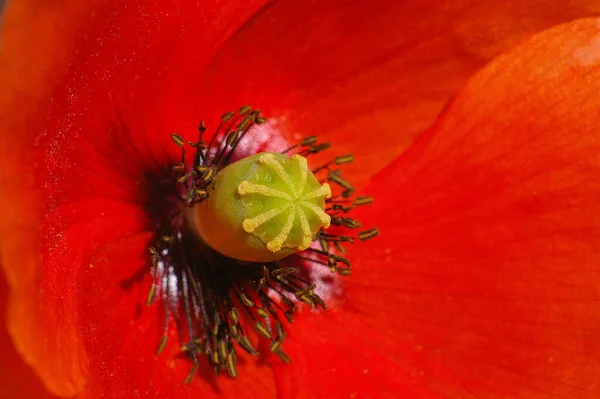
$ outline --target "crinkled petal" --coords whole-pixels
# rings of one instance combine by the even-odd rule
[[[446,103],[473,73],[494,57],[530,35],[556,24],[587,16],[600,15],[600,6],[596,1],[510,0],[399,1],[395,0],[359,1],[327,0],[316,2],[290,1],[274,2],[252,18],[219,52],[193,89],[205,94],[200,101],[204,109],[217,113],[245,102],[251,102],[271,116],[285,135],[297,138],[313,135],[334,143],[336,154],[353,153],[357,160],[346,169],[355,184],[360,184],[394,159],[425,129],[430,126]]]
[[[317,386],[312,397],[337,390],[356,393],[356,397],[377,389],[377,381],[358,377],[360,369],[382,368],[397,380],[406,379],[407,387],[421,387],[406,398],[448,398],[591,399],[600,397],[600,343],[597,338],[600,328],[600,214],[597,207],[600,196],[600,19],[584,19],[543,32],[496,60],[471,80],[435,125],[407,153],[371,181],[369,191],[375,195],[377,205],[365,209],[360,218],[381,227],[381,236],[362,248],[352,276],[345,283],[345,312],[337,317],[337,342],[323,344],[329,327],[324,320],[315,330],[313,339],[296,352],[300,363],[317,359],[304,375],[278,368],[284,385],[322,378],[317,354],[326,353],[344,362],[348,354],[361,351],[353,367],[341,364],[339,370],[350,370],[352,379],[327,379],[327,387]]]

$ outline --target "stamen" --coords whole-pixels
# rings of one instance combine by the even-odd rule
[[[270,333],[267,329],[262,323],[257,321],[255,324],[255,328],[264,338],[271,339],[272,337]]]
[[[172,141],[179,147],[183,148],[184,142],[183,138],[178,134],[176,133],[172,133],[174,134],[171,134]]]
[[[239,312],[236,308],[232,308],[229,313],[231,322],[234,324],[236,324],[238,323],[240,319]]]
[[[308,145],[301,151],[298,154],[302,156],[306,157],[310,155],[325,151],[331,147],[331,143],[316,143],[315,139],[314,144]]]
[[[340,156],[335,158],[334,162],[339,165],[342,164],[344,164],[352,162],[354,160],[354,156],[352,155],[346,155],[344,156]]]
[[[309,136],[303,139],[302,138],[301,145],[304,146],[308,146],[313,144],[316,143],[317,139],[317,137],[315,136]]]
[[[277,349],[279,350],[273,352],[286,364],[291,364],[292,362],[291,358],[281,349]]]
[[[235,356],[235,352],[232,351],[228,353],[226,361],[227,361],[227,366],[229,375],[233,378],[237,377],[236,360]]]
[[[313,144],[317,142],[317,137],[315,136],[309,136],[307,137],[300,141],[302,142],[293,145],[280,153],[285,154],[300,146],[308,146]]]
[[[352,229],[356,228],[361,227],[362,223],[360,221],[345,217],[332,217],[331,220],[331,224],[336,225],[341,225],[348,228]]]
[[[258,315],[264,318],[268,318],[269,317],[269,313],[263,309],[261,308],[259,308],[256,310]]]
[[[379,229],[377,228],[373,228],[359,233],[358,236],[359,239],[364,241],[375,237],[379,235]]]
[[[341,156],[337,157],[321,166],[313,170],[313,173],[316,173],[320,171],[325,169],[329,169],[329,166],[333,164],[346,164],[352,162],[354,159],[353,155],[343,155],[345,156]]]
[[[342,178],[338,170],[333,172],[329,173],[328,178],[331,181],[348,190],[353,190],[354,188],[352,184],[348,181]]]
[[[152,280],[146,300],[148,306],[160,302],[164,308],[164,329],[158,343],[157,353],[164,351],[168,342],[170,322],[174,322],[182,336],[181,350],[192,364],[184,383],[190,383],[198,371],[202,357],[217,373],[222,371],[234,378],[238,375],[236,350],[243,350],[253,356],[260,355],[246,333],[253,327],[261,338],[269,340],[268,349],[288,365],[292,361],[282,348],[287,335],[284,329],[285,322],[292,324],[299,302],[314,308],[327,309],[327,304],[316,292],[317,286],[305,267],[323,267],[344,277],[351,274],[351,261],[343,255],[346,250],[343,245],[352,244],[356,239],[367,240],[379,235],[377,227],[361,231],[356,235],[344,234],[360,227],[362,222],[347,216],[355,207],[373,203],[372,197],[363,196],[352,199],[355,188],[338,170],[330,170],[331,165],[344,165],[354,160],[352,155],[337,156],[320,168],[325,170],[320,179],[327,180],[335,184],[321,183],[310,171],[305,157],[327,150],[332,144],[318,142],[316,136],[309,136],[285,150],[292,158],[269,152],[245,158],[238,162],[254,162],[270,171],[257,174],[277,181],[273,184],[250,177],[241,178],[233,187],[238,208],[241,202],[243,215],[236,226],[242,233],[263,239],[266,251],[276,251],[279,257],[259,260],[224,255],[214,248],[209,240],[197,241],[197,226],[188,219],[198,209],[215,207],[228,166],[230,160],[239,143],[251,136],[254,125],[266,122],[260,111],[244,105],[236,112],[230,111],[222,115],[218,127],[206,145],[203,134],[207,131],[204,121],[199,124],[196,142],[190,142],[178,133],[173,133],[170,138],[181,151],[181,160],[167,169],[169,174],[164,191],[169,203],[175,184],[178,204],[166,213],[159,213],[155,221],[159,227],[155,246],[149,249],[149,260],[152,270]],[[217,223],[207,225],[208,230],[224,229],[233,233],[224,235],[231,242],[234,229]],[[325,231],[331,223],[346,231],[336,234]],[[217,206],[220,213],[229,213],[219,202]],[[250,205],[254,202],[260,203],[256,209]],[[191,147],[191,155],[185,151]],[[264,205],[272,200],[271,206]]]
[[[362,205],[371,204],[373,201],[373,197],[369,196],[359,196],[361,197],[356,197],[354,200],[353,205],[358,206]]]
[[[249,105],[245,105],[241,107],[240,107],[238,111],[239,116],[240,115],[244,115],[248,113],[252,110],[252,107]]]
[[[228,111],[227,113],[223,114],[221,118],[224,121],[222,122],[227,122],[232,119],[235,114],[233,111]]]

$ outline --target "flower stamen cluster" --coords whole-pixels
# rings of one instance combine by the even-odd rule
[[[270,341],[268,348],[286,364],[292,361],[282,348],[287,337],[286,324],[291,324],[300,303],[325,310],[327,306],[309,272],[313,267],[325,267],[342,276],[351,275],[351,262],[346,256],[345,244],[374,237],[378,234],[377,228],[350,233],[361,226],[361,222],[347,216],[355,207],[370,204],[372,197],[354,197],[355,189],[336,167],[352,161],[352,155],[340,156],[310,172],[306,157],[330,149],[330,143],[319,143],[314,136],[308,137],[280,153],[266,153],[250,156],[234,163],[229,162],[241,140],[248,137],[252,127],[266,122],[258,110],[245,105],[237,113],[229,112],[222,116],[220,124],[207,145],[203,138],[206,128],[204,122],[200,124],[198,141],[185,141],[179,134],[173,134],[172,139],[181,150],[181,160],[173,169],[172,179],[180,206],[175,207],[158,223],[156,243],[150,250],[153,280],[148,297],[148,306],[160,299],[164,307],[164,334],[159,343],[158,353],[166,347],[170,321],[175,320],[183,340],[182,349],[193,365],[185,382],[191,382],[203,357],[216,372],[224,370],[232,377],[237,377],[237,350],[241,349],[253,356],[260,355],[247,333],[253,328],[262,338]],[[209,222],[215,210],[222,214],[240,214],[239,224],[231,224],[231,229],[238,228],[250,241],[257,240],[274,257],[261,260],[244,259],[246,253],[226,254],[203,237],[197,226],[199,214],[208,232],[223,230],[223,226]],[[226,176],[238,162],[253,171],[235,184],[228,183]],[[217,199],[226,189],[231,184],[232,208],[224,210]],[[328,232],[329,225],[336,226],[336,232]],[[242,253],[253,249],[242,247]]]

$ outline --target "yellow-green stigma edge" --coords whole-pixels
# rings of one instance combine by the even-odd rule
[[[233,378],[237,376],[237,351],[242,350],[253,356],[259,356],[255,340],[269,340],[268,349],[286,363],[292,362],[284,350],[286,331],[301,303],[315,309],[327,310],[326,301],[318,293],[329,291],[321,285],[339,284],[336,279],[327,282],[312,277],[311,269],[323,267],[340,276],[349,276],[352,270],[345,245],[375,237],[380,233],[377,228],[362,229],[362,223],[348,216],[354,208],[373,203],[373,197],[355,195],[356,188],[342,175],[342,167],[355,159],[352,155],[337,156],[313,169],[309,169],[309,157],[330,149],[331,143],[320,143],[315,136],[307,137],[280,152],[266,152],[241,155],[240,144],[252,138],[267,121],[257,109],[245,105],[236,112],[231,111],[222,115],[212,136],[205,141],[206,123],[201,121],[196,141],[187,140],[175,132],[170,138],[181,151],[180,160],[157,178],[152,179],[148,198],[149,210],[156,232],[156,241],[149,249],[153,281],[148,294],[147,305],[160,301],[164,311],[163,335],[158,344],[157,356],[167,348],[170,325],[174,322],[182,341],[181,350],[193,365],[184,382],[190,383],[198,372],[203,358],[216,374],[225,371]],[[157,202],[157,191],[165,196]]]

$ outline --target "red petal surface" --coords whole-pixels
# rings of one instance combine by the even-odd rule
[[[373,171],[378,169],[409,142],[416,132],[426,126],[467,73],[522,35],[557,21],[594,11],[592,6],[570,5],[563,10],[544,12],[539,20],[526,18],[518,25],[510,7],[499,14],[519,28],[474,40],[473,32],[482,31],[481,17],[497,28],[491,9],[458,5],[437,8],[438,1],[407,9],[382,2],[367,5],[322,2],[318,13],[285,1],[266,8],[263,2],[203,2],[162,1],[106,2],[94,14],[72,3],[64,19],[58,18],[63,3],[47,2],[47,17],[22,22],[36,3],[23,2],[6,22],[5,32],[16,32],[3,54],[2,94],[2,190],[12,195],[2,198],[2,258],[11,291],[9,327],[17,345],[51,390],[66,396],[80,391],[87,382],[88,394],[104,397],[132,397],[152,394],[181,397],[208,391],[204,379],[187,388],[181,385],[187,363],[168,360],[173,351],[155,362],[153,354],[160,326],[155,310],[137,309],[148,285],[147,277],[130,280],[142,267],[148,235],[138,189],[145,184],[142,171],[152,169],[154,161],[162,165],[172,151],[166,132],[178,131],[189,137],[201,117],[211,117],[229,107],[250,101],[279,117],[271,123],[288,137],[298,128],[307,134],[326,131],[350,152],[359,146],[371,151],[386,143],[379,155],[367,158]],[[215,392],[266,397],[274,395],[270,369],[265,364],[247,364],[239,382],[220,379]],[[75,41],[79,46],[66,81],[54,96],[48,120],[43,120],[48,94],[64,71]],[[228,70],[237,74],[246,69],[248,76],[239,86],[238,76],[220,75]],[[284,62],[280,49],[316,49],[295,52]],[[386,41],[405,36],[407,26],[411,27],[406,44]],[[229,58],[236,47],[241,50],[242,61]],[[400,119],[392,109],[399,106],[407,110]],[[261,140],[270,140],[273,131],[262,131]],[[443,24],[448,21],[461,21],[458,29]],[[386,85],[403,76],[397,89]],[[250,43],[257,43],[256,53],[247,54]],[[406,127],[407,134],[397,135],[398,125]],[[409,82],[428,89],[415,92]],[[366,147],[364,132],[374,144]],[[33,167],[37,167],[36,181],[31,181]],[[355,119],[352,125],[345,124],[349,114]],[[43,264],[37,250],[41,239]],[[312,85],[314,92],[297,90]],[[219,51],[230,37],[231,46]],[[23,47],[33,49],[21,57]],[[337,115],[331,119],[311,115]],[[260,54],[266,49],[274,49],[272,54]],[[305,24],[294,23],[303,15]],[[269,65],[261,64],[260,59],[271,60]],[[379,108],[382,112],[360,112]],[[306,61],[312,57],[322,63]]]
[[[328,0],[315,2],[289,1],[273,2],[250,20],[220,51],[205,73],[199,75],[201,92],[208,93],[199,100],[203,109],[214,109],[213,113],[250,101],[277,119],[278,127],[299,137],[315,135],[334,142],[336,153],[355,153],[357,161],[347,168],[355,184],[360,184],[400,154],[420,132],[430,126],[450,97],[462,86],[469,76],[494,57],[523,38],[556,24],[585,16],[600,15],[600,4],[596,1],[557,2],[553,0],[491,0],[359,1]]]
[[[56,399],[56,397],[48,393],[46,389],[30,367],[24,361],[15,348],[7,330],[4,327],[0,329],[0,352],[2,355],[2,359],[0,363],[0,373],[2,376],[2,380],[0,384],[0,398],[4,399],[21,398],[50,399]],[[0,273],[0,316],[4,321],[6,318],[6,301],[8,293],[8,287],[3,273]]]
[[[365,209],[364,220],[379,220],[382,235],[362,252],[355,271],[345,285],[346,313],[326,315],[338,321],[331,331],[327,320],[314,327],[315,319],[306,321],[314,336],[294,349],[300,364],[316,362],[303,373],[296,369],[277,369],[288,397],[326,397],[337,391],[362,397],[375,397],[382,379],[358,378],[361,369],[380,369],[392,375],[388,381],[407,381],[398,397],[570,399],[600,398],[600,216],[597,203],[600,196],[600,19],[587,19],[564,25],[538,35],[496,61],[474,77],[431,130],[404,155],[374,179],[369,189],[376,197],[377,205]],[[295,393],[288,387],[309,385],[319,377],[327,383],[312,384],[312,396]],[[333,375],[350,375],[348,379],[327,378],[331,367],[338,369]],[[341,360],[337,365],[326,358],[338,355]],[[328,339],[337,328],[336,340]]]
[[[99,397],[143,397],[151,393],[171,397],[186,397],[192,390],[182,387],[185,361],[174,374],[165,360],[153,360],[159,331],[150,326],[160,321],[153,309],[140,316],[133,314],[142,292],[148,290],[148,280],[135,280],[127,290],[122,285],[124,276],[130,278],[141,269],[149,236],[141,199],[140,179],[144,178],[140,171],[153,169],[154,161],[164,164],[167,154],[160,142],[148,144],[144,122],[131,127],[122,124],[125,117],[130,124],[153,112],[158,90],[148,76],[159,76],[177,39],[190,41],[191,31],[203,32],[202,39],[193,38],[198,50],[213,51],[263,4],[259,2],[227,3],[224,7],[208,3],[202,8],[179,2],[132,2],[115,13],[110,4],[97,13],[98,22],[89,26],[101,39],[91,36],[75,57],[68,80],[54,95],[54,103],[46,122],[39,118],[35,108],[21,109],[18,105],[44,96],[34,87],[9,82],[27,74],[20,68],[10,69],[10,53],[4,55],[9,74],[3,76],[16,97],[3,100],[16,106],[16,115],[3,114],[2,141],[2,175],[3,193],[10,192],[12,196],[3,196],[2,257],[12,295],[9,312],[9,327],[18,348],[33,365],[44,382],[54,393],[68,396],[86,389]],[[253,391],[258,395],[270,395],[274,389],[270,369],[262,367],[260,372],[248,374],[262,383]],[[252,383],[233,385],[224,380],[220,389],[226,392],[252,387]],[[127,254],[118,259],[131,259],[124,263],[102,261],[115,254]],[[176,122],[167,131],[160,125],[150,132],[170,132],[180,126]],[[37,44],[39,40],[26,33],[16,43],[28,40]],[[31,72],[36,76],[53,76],[52,71]],[[139,104],[135,113],[130,112],[134,95]],[[17,24],[19,20],[16,10],[11,24]],[[35,182],[31,180],[33,167],[37,167]],[[43,264],[38,264],[41,241]],[[138,83],[142,76],[147,77],[144,85]],[[94,262],[105,267],[93,270]],[[132,101],[122,107],[124,97]],[[198,393],[199,383],[191,387]],[[165,79],[156,84],[168,85]],[[154,96],[145,97],[152,89]]]
[[[40,267],[40,259],[38,239],[39,217],[36,204],[41,198],[34,192],[33,171],[34,162],[30,154],[33,139],[43,127],[41,123],[45,115],[39,111],[49,102],[49,93],[62,76],[74,45],[74,39],[89,20],[96,1],[86,2],[83,8],[81,2],[50,1],[14,1],[2,25],[0,61],[0,153],[0,208],[2,213],[0,219],[0,253],[11,300],[7,308],[8,316],[2,316],[2,363],[10,372],[2,373],[0,384],[6,394],[15,397],[45,397],[43,393],[35,393],[41,383],[33,378],[33,373],[20,361],[15,349],[9,347],[8,334],[19,337],[16,343],[20,352],[26,351],[25,360],[38,366],[38,370],[46,374],[46,383],[56,391],[71,392],[84,382],[75,367],[68,372],[56,365],[63,359],[53,357],[57,352],[68,347],[67,356],[71,358],[72,348],[66,346],[56,347],[55,335],[41,328],[38,317]],[[4,292],[0,299],[3,309],[8,293]],[[7,332],[6,317],[10,320]]]

